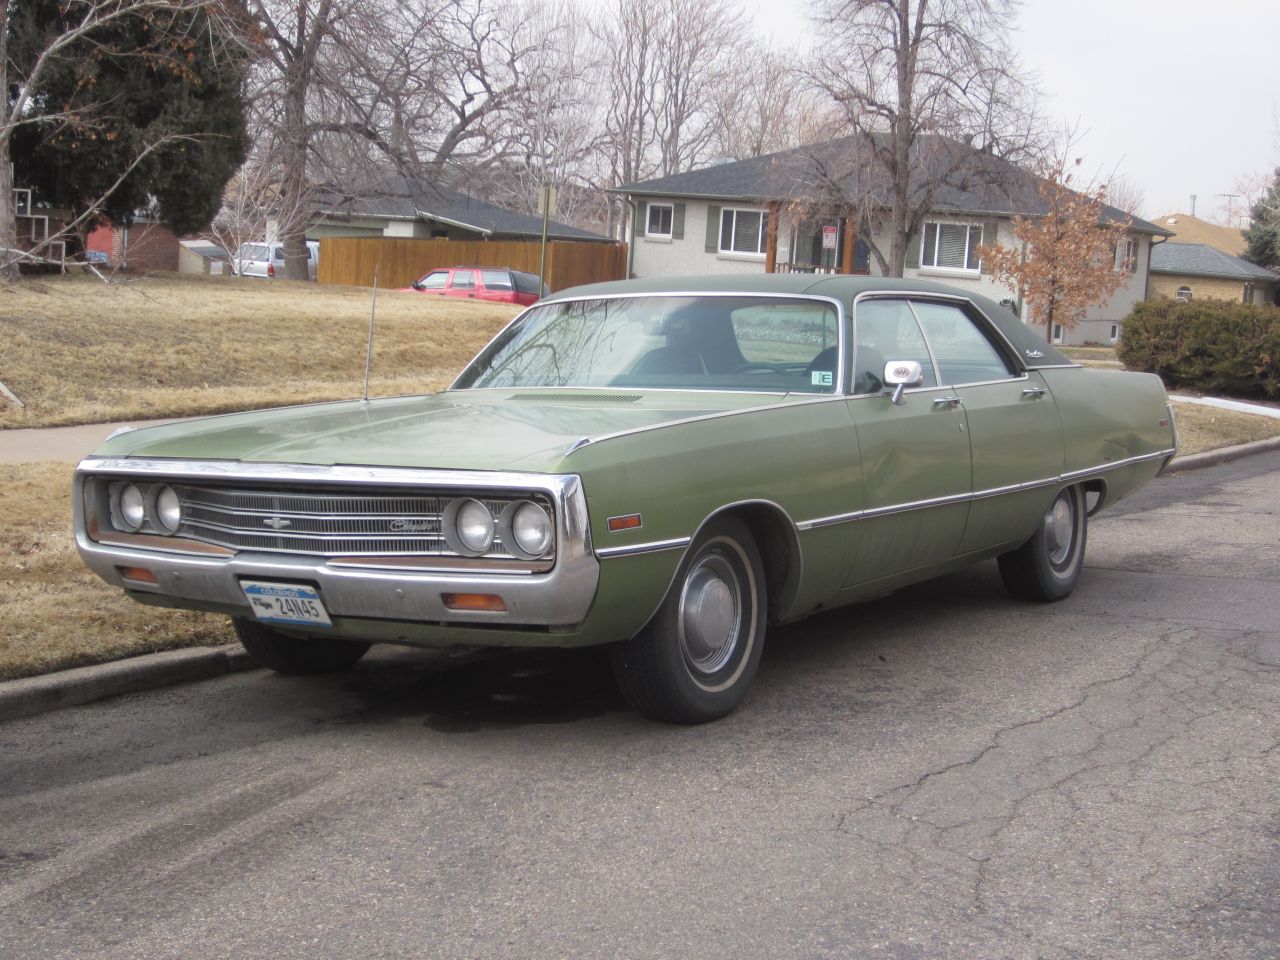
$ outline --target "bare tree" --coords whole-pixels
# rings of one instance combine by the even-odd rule
[[[1031,153],[1043,136],[1031,95],[1033,88],[1006,41],[1015,0],[819,0],[817,22],[827,38],[827,46],[841,55],[823,58],[809,73],[810,81],[840,108],[850,131],[859,137],[860,158],[869,161],[880,177],[867,187],[883,192],[876,202],[887,210],[888,250],[871,245],[883,272],[901,277],[910,236],[919,231],[940,190],[949,185],[960,186],[997,168],[982,162],[983,153],[1015,159]]]

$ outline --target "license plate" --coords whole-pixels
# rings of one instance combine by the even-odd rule
[[[331,627],[332,623],[315,588],[303,585],[262,582],[242,581],[241,585],[256,619],[260,621],[286,624]]]

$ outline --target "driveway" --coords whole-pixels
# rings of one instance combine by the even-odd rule
[[[1086,576],[1071,599],[1046,608],[1006,599],[992,564],[774,632],[752,695],[730,719],[698,728],[657,727],[622,708],[599,654],[436,654],[384,651],[345,676],[300,680],[258,671],[0,725],[0,938],[6,957],[535,958],[1245,958],[1280,957],[1280,453],[1161,480],[1092,524]]]

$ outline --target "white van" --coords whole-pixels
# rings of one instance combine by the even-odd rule
[[[258,242],[242,244],[238,249],[232,267],[232,272],[241,276],[264,278],[285,277],[284,245],[279,242],[268,243]],[[319,247],[318,242],[308,240],[306,244],[308,259],[308,279],[315,281]]]

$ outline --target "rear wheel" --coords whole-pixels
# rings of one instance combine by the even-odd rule
[[[1087,534],[1087,509],[1083,487],[1074,486],[1063,489],[1054,497],[1032,537],[1019,548],[998,558],[999,569],[1005,586],[1010,594],[1019,599],[1047,602],[1063,599],[1073,591],[1082,570]]]
[[[741,701],[756,671],[762,651],[767,618],[767,598],[763,568],[755,541],[745,524],[731,517],[711,522],[692,545],[661,607],[647,626],[633,638],[612,647],[612,663],[617,681],[627,699],[644,715],[660,721],[689,724],[705,722],[726,715]]]
[[[232,619],[235,632],[248,653],[265,666],[275,671],[286,674],[310,674],[340,671],[354,664],[367,652],[371,643],[316,636],[295,637],[279,632],[253,620],[237,617]]]

